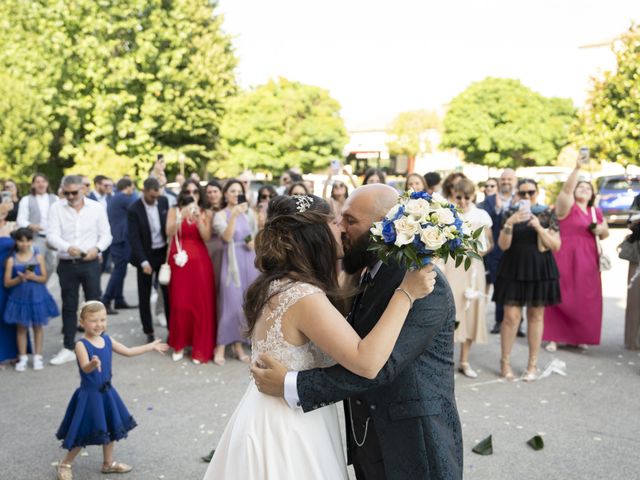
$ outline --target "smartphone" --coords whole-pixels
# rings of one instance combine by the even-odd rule
[[[30,264],[26,266],[26,270],[28,271],[35,272],[36,265]]]
[[[243,194],[239,194],[237,198],[238,204],[247,203],[247,200],[245,195]]]
[[[332,172],[335,174],[339,173],[341,166],[341,162],[338,160],[332,160],[330,164]]]
[[[2,203],[11,203],[12,201],[12,196],[11,192],[7,191],[2,191],[1,193]]]
[[[523,200],[519,200],[518,204],[519,206],[519,210],[524,212],[531,213],[531,204],[530,200],[526,199],[521,199]]]
[[[581,147],[579,151],[579,159],[580,163],[585,164],[587,164],[589,160],[590,152],[589,148],[585,147]]]

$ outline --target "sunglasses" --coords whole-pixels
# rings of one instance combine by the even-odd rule
[[[63,191],[63,195],[66,197],[67,196],[75,196],[79,194],[79,190],[74,190],[76,191]]]
[[[463,199],[463,198],[468,201],[469,199],[470,201],[470,196],[463,196],[459,195],[454,198],[459,201]]]
[[[199,194],[199,191],[197,190],[185,190],[185,193],[192,194]]]
[[[267,199],[270,199],[276,197],[276,195],[274,194],[263,194],[259,196],[261,200]]]
[[[497,188],[497,185],[495,184],[486,184],[485,187],[486,189],[493,188]]]
[[[530,197],[534,196],[537,192],[536,190],[530,190],[526,191],[519,191],[518,194],[520,197],[524,197],[528,196]]]

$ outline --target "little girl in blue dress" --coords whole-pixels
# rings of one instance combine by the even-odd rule
[[[43,340],[43,326],[48,324],[49,318],[59,316],[59,310],[53,298],[46,287],[47,273],[43,256],[33,249],[33,232],[27,228],[20,228],[11,234],[15,242],[15,252],[7,258],[4,275],[4,286],[9,289],[8,296],[3,318],[5,323],[17,325],[17,340],[19,360],[15,367],[16,371],[21,372],[26,370],[28,360],[27,351],[28,329],[32,328],[34,333],[35,353],[33,357],[33,370],[42,370],[44,366],[42,354]]]
[[[63,440],[62,446],[70,451],[57,466],[58,480],[72,480],[72,464],[82,447],[90,445],[103,445],[103,456],[102,473],[128,473],[133,467],[113,460],[114,442],[126,437],[129,431],[135,427],[136,423],[111,383],[111,369],[112,351],[128,357],[143,354],[153,350],[164,353],[169,346],[159,340],[140,346],[129,348],[106,335],[107,318],[106,307],[99,301],[90,301],[83,304],[80,311],[80,323],[86,332],[76,344],[75,351],[80,372],[81,384],[72,396],[63,420],[56,435],[58,439]]]

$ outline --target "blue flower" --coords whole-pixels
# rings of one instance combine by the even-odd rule
[[[390,220],[392,222],[399,219],[403,216],[405,211],[405,207],[404,205],[400,205],[396,213],[393,218],[387,219]]]
[[[382,237],[386,244],[393,244],[396,239],[396,233],[393,221],[387,220],[383,220]]]
[[[462,227],[463,223],[463,220],[457,216],[454,222],[454,227],[455,225],[456,229],[460,231]]]
[[[431,195],[426,192],[422,191],[423,192],[414,192],[410,194],[410,198],[413,199],[423,199],[430,202],[432,199]]]
[[[459,238],[454,238],[447,243],[449,243],[449,247],[451,251],[455,251],[454,250],[462,245],[462,240]]]

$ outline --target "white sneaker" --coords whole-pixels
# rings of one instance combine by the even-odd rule
[[[156,324],[162,327],[166,327],[167,326],[166,315],[162,312],[161,312],[156,315]]]
[[[33,369],[36,370],[41,370],[44,368],[43,359],[42,355],[34,355],[33,358]]]
[[[66,363],[71,362],[76,360],[76,356],[74,351],[64,348],[63,348],[48,362],[52,365],[61,365]]]
[[[17,364],[16,362],[15,369],[17,372],[24,372],[27,368],[28,360],[28,356],[24,355],[25,356],[21,356],[20,355],[19,360]]]
[[[172,360],[175,362],[177,362],[183,359],[184,355],[184,350],[180,350],[182,351],[176,352],[174,351],[172,354]]]
[[[557,343],[553,341],[551,341],[545,346],[545,350],[552,353],[557,351]]]

